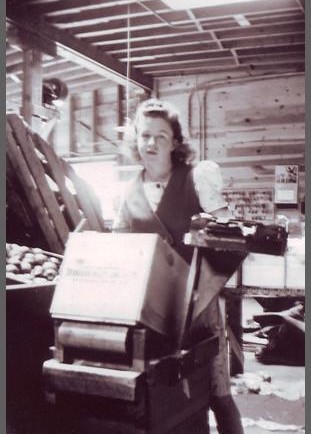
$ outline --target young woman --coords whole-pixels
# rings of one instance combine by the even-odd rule
[[[128,232],[157,233],[169,242],[172,246],[190,265],[193,249],[183,244],[183,235],[189,231],[191,218],[195,213],[206,212],[215,216],[230,216],[226,203],[221,195],[222,179],[219,167],[214,161],[201,161],[195,167],[190,164],[194,156],[193,151],[184,141],[178,112],[172,104],[151,98],[139,106],[133,123],[125,141],[126,149],[130,151],[132,158],[141,163],[142,169],[137,178],[132,182],[123,199],[114,226],[115,230]],[[206,327],[219,337],[219,354],[213,358],[212,366],[211,407],[214,412],[220,434],[242,434],[243,430],[239,413],[230,391],[230,379],[224,330],[217,296],[210,303],[206,317]]]

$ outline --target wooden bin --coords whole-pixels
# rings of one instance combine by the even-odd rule
[[[83,221],[85,229],[101,232],[106,230],[99,202],[91,188],[77,175],[69,163],[58,157],[52,147],[37,134],[33,132],[20,116],[13,113],[7,115],[6,129],[7,183],[7,236],[13,238],[8,241],[41,247],[52,252],[62,254],[69,232],[74,231]],[[20,239],[15,239],[17,234]]]

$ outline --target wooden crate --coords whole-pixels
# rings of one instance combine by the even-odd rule
[[[42,364],[50,354],[49,347],[54,343],[53,323],[49,313],[49,308],[54,293],[55,283],[50,283],[34,285],[19,284],[7,286],[5,295],[6,303],[6,411],[7,431],[18,434],[51,433],[48,429],[50,423],[47,405],[45,401],[42,374]]]
[[[7,115],[6,129],[7,175],[7,227],[13,231],[12,226],[20,225],[25,233],[24,242],[28,245],[35,245],[55,253],[63,254],[65,245],[69,232],[73,231],[83,224],[83,229],[92,230],[102,232],[107,230],[102,217],[100,203],[90,186],[76,174],[71,165],[57,155],[51,146],[41,138],[38,134],[33,132],[19,115],[12,113]],[[8,240],[12,242],[21,242],[21,240]],[[14,224],[9,224],[11,218]]]
[[[45,362],[43,368],[46,390],[54,405],[56,418],[62,420],[64,430],[64,434],[71,432],[78,434],[95,434],[99,433],[112,434],[205,434],[209,432],[208,427],[207,412],[210,400],[210,382],[211,378],[210,361],[218,352],[218,338],[214,336],[210,337],[180,354],[171,354],[158,359],[149,360],[143,372],[109,369],[89,365],[60,363],[55,358]]]

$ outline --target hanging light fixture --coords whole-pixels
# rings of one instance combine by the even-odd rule
[[[62,105],[68,94],[68,87],[64,82],[57,78],[47,79],[43,80],[42,99],[43,104],[45,104],[53,106],[57,106]]]

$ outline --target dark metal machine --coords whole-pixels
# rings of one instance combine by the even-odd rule
[[[193,217],[189,233],[185,235],[185,243],[194,246],[193,260],[190,268],[168,244],[155,234],[102,234],[91,232],[71,234],[66,249],[59,282],[56,288],[50,311],[54,321],[55,339],[53,358],[44,362],[43,371],[46,392],[63,418],[64,432],[84,433],[173,434],[208,433],[206,410],[209,406],[210,372],[209,363],[218,351],[218,339],[214,336],[200,333],[202,313],[234,272],[250,250],[257,249],[283,255],[286,244],[286,233],[279,227],[265,228],[261,225],[214,219],[205,214]]]

